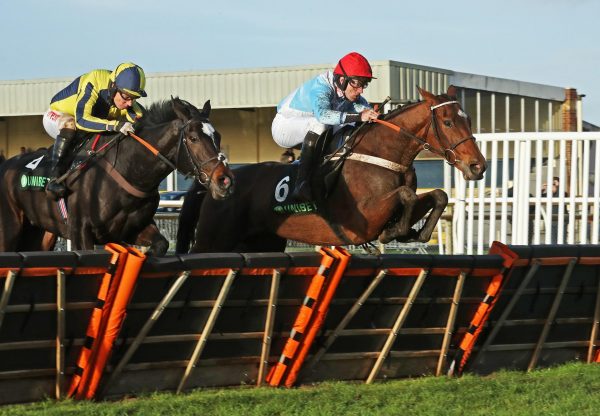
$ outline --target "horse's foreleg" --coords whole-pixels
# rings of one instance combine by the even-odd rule
[[[41,246],[42,250],[47,251],[53,251],[57,241],[57,235],[53,233],[47,231],[43,234]]]
[[[69,216],[68,233],[68,237],[71,242],[71,246],[73,250],[93,250],[95,239],[90,225],[76,219],[78,215],[74,211]]]
[[[149,246],[149,248],[145,254],[151,255],[158,256],[163,256],[167,252],[169,245],[168,241],[160,232],[156,224],[153,222],[145,227],[136,237],[134,244],[141,246]]]
[[[398,221],[386,227],[379,236],[378,239],[381,243],[385,244],[399,237],[408,235],[411,228],[414,208],[418,201],[418,198],[415,192],[410,188],[406,186],[401,186],[397,191],[397,196],[398,194],[401,215]]]
[[[413,211],[411,221],[411,225],[414,224],[425,216],[431,210],[422,228],[417,231],[416,235],[413,239],[414,241],[425,242],[429,241],[435,227],[448,203],[448,198],[446,193],[438,188],[434,190],[423,194],[418,195],[418,200]]]

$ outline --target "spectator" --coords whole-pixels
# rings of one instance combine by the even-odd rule
[[[280,161],[281,163],[290,164],[288,163],[293,163],[296,159],[295,155],[292,149],[287,149],[281,154]]]
[[[559,177],[553,177],[553,179],[551,189],[552,193],[552,197],[557,197],[559,196],[559,192],[560,182]],[[547,187],[548,189],[547,183],[543,183],[541,194],[543,198],[547,196]],[[568,196],[568,194],[566,191],[564,196]]]
[[[558,236],[558,206],[550,208],[552,209],[546,214],[551,216],[551,226],[550,230],[546,230],[546,232],[550,232],[551,237],[550,240],[551,244],[556,244]],[[547,182],[542,185],[541,195],[542,199],[548,197],[548,191],[550,190],[552,198],[561,196],[560,193],[560,181],[559,177],[553,177],[552,183],[549,188]],[[567,233],[568,217],[565,209],[565,219],[563,223],[563,241],[566,241]],[[569,193],[565,191],[563,196],[567,197]],[[556,209],[556,217],[555,219],[554,211]]]

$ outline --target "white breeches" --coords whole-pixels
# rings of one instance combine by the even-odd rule
[[[319,122],[312,114],[302,113],[298,112],[298,114],[292,117],[278,113],[275,117],[272,124],[272,135],[275,142],[280,146],[286,148],[291,148],[303,142],[303,141],[309,130],[319,134],[323,133],[328,126]]]
[[[48,134],[55,140],[59,133],[61,129],[65,128],[69,128],[75,130],[75,120],[72,115],[63,113],[49,109],[46,112],[43,117],[43,124],[44,128]]]

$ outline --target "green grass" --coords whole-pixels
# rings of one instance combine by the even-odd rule
[[[587,365],[578,363],[529,373],[519,372],[501,372],[485,377],[467,375],[458,379],[428,377],[406,380],[397,380],[369,385],[354,383],[332,382],[292,389],[254,388],[222,389],[206,389],[180,395],[160,393],[112,402],[48,401],[24,405],[15,405],[0,407],[0,415],[67,415],[72,414],[93,415],[225,415],[229,416],[274,415],[451,415],[561,415],[600,415],[600,365]]]

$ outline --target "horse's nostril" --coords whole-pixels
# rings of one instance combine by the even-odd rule
[[[223,176],[219,178],[220,187],[225,188],[225,189],[230,187],[232,183],[231,179],[227,176]]]
[[[485,171],[486,167],[485,164],[475,163],[474,163],[470,165],[470,169],[472,173],[477,175],[481,174]]]

